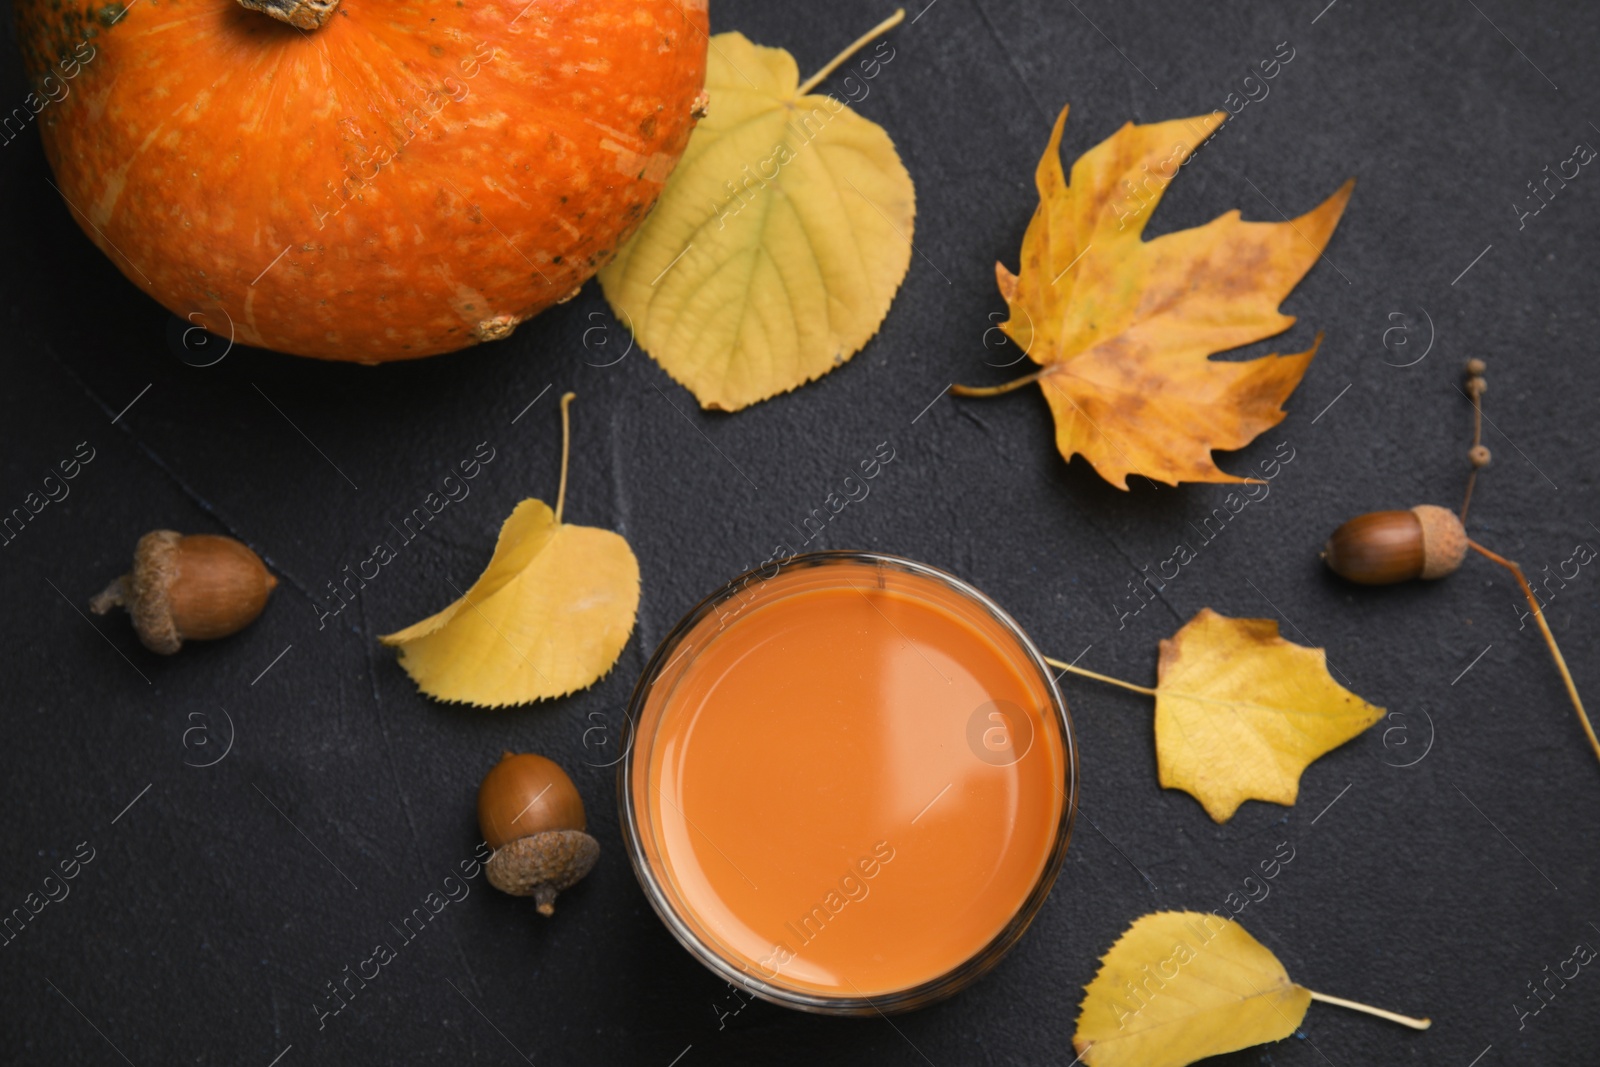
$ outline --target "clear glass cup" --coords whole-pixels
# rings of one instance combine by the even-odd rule
[[[1045,900],[1064,861],[1077,809],[1078,757],[1068,709],[1041,654],[1017,623],[985,594],[946,572],[904,558],[867,552],[831,551],[799,555],[741,575],[698,604],[662,641],[636,685],[629,709],[631,740],[618,771],[619,804],[624,837],[636,875],[656,912],[684,947],[714,973],[764,999],[791,1008],[824,1014],[859,1015],[910,1010],[952,995],[988,972],[1021,937]],[[698,654],[738,621],[796,594],[845,582],[870,581],[899,595],[916,596],[916,589],[941,591],[941,607],[954,603],[964,623],[977,628],[991,647],[1002,651],[1037,696],[1036,729],[1059,731],[1036,758],[1059,752],[1061,805],[1052,840],[1036,880],[1008,922],[982,947],[948,970],[901,989],[862,995],[824,991],[786,980],[777,967],[772,975],[755,970],[700,916],[675,881],[652,807],[658,802],[651,787],[652,760],[675,689]],[[977,759],[994,764],[996,758],[972,727],[966,739]],[[1031,735],[1022,753],[1000,751],[999,758],[1021,761],[1041,739]]]

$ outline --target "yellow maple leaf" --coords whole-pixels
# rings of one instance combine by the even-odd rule
[[[401,649],[400,662],[423,692],[442,701],[497,708],[561,696],[591,685],[612,668],[631,634],[641,594],[638,562],[626,540],[612,531],[562,523],[570,442],[568,409],[573,393],[562,398],[563,450],[561,482],[556,510],[535,498],[520,502],[503,525],[489,567],[465,594],[440,612],[379,640]]]
[[[1230,618],[1205,608],[1160,647],[1155,714],[1155,736],[1161,786],[1191,792],[1216,822],[1229,820],[1244,800],[1255,799],[1290,805],[1297,799],[1299,778],[1309,763],[1356,736],[1386,713],[1335,682],[1327,671],[1325,651],[1296,645],[1280,637],[1275,620]]]
[[[760,47],[735,31],[712,37],[706,84],[710,104],[649,218],[599,276],[606,298],[646,351],[707,409],[736,410],[803,385],[844,363],[875,335],[909,267],[916,201],[912,181],[886,132],[833,97],[809,91],[835,64],[801,86],[794,58],[783,49]],[[853,45],[841,59],[901,18],[897,15]]]
[[[1300,381],[1317,347],[1296,355],[1272,355],[1248,361],[1213,361],[1209,356],[1278,334],[1296,322],[1277,308],[1323,252],[1351,194],[1353,178],[1320,206],[1296,219],[1278,223],[1244,222],[1236,209],[1203,226],[1143,241],[1150,215],[1178,169],[1226,117],[1226,112],[1148,125],[1128,124],[1074,162],[1068,186],[1059,146],[1068,111],[1063,109],[1035,175],[1041,201],[1025,233],[1018,275],[997,264],[997,278],[1011,315],[1001,327],[1042,370],[1005,386],[954,388],[962,395],[992,395],[1037,380],[1055,417],[1057,447],[1066,460],[1082,453],[1105,479],[1125,490],[1130,473],[1163,482],[1244,482],[1216,467],[1211,451],[1241,448],[1285,416],[1280,406]]]
[[[1310,991],[1292,982],[1276,957],[1235,922],[1202,912],[1157,912],[1137,919],[1108,951],[1094,980],[1087,986],[1074,1037],[1074,1048],[1089,1067],[1181,1067],[1199,1059],[1290,1036],[1300,1024],[1313,998]]]

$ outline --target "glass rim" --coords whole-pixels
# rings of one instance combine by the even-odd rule
[[[726,981],[772,1003],[806,1012],[857,1016],[913,1010],[953,995],[990,971],[1019,940],[1042,907],[1059,874],[1074,829],[1078,805],[1079,771],[1078,750],[1069,712],[1051,669],[1024,629],[992,598],[961,578],[930,565],[891,554],[854,550],[821,550],[793,555],[744,571],[698,602],[663,638],[647,662],[630,696],[627,713],[631,737],[617,771],[619,821],[630,862],[648,901],[672,934],[700,963]],[[884,994],[841,996],[799,990],[771,982],[734,964],[698,935],[681,913],[649,862],[631,788],[642,711],[657,681],[686,637],[720,604],[752,581],[766,582],[787,569],[853,561],[889,567],[941,583],[985,611],[1016,642],[1044,685],[1061,734],[1064,782],[1058,783],[1064,802],[1051,852],[1034,886],[1007,924],[981,949],[945,973],[914,986]]]

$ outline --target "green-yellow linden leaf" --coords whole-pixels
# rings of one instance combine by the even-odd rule
[[[876,333],[911,263],[914,186],[886,132],[828,95],[798,96],[798,68],[787,50],[757,46],[738,32],[713,37],[706,84],[711,104],[648,220],[599,276],[607,299],[646,350],[707,409],[736,410],[809,382],[848,360]]]
[[[1273,620],[1227,618],[1206,607],[1171,638],[1161,641],[1155,714],[1156,746],[1161,786],[1191,792],[1216,822],[1229,820],[1244,800],[1253,798],[1292,806],[1297,797],[1300,775],[1311,762],[1354,737],[1384,716],[1384,711],[1337,684],[1328,673],[1325,652],[1285,641]]]
[[[532,498],[519,503],[504,524],[488,568],[464,596],[436,614],[380,640],[401,649],[401,663],[422,691],[439,700],[499,708],[561,696],[591,685],[611,669],[631,634],[641,593],[638,563],[626,540],[610,530],[561,524],[548,505]]]
[[[1086,990],[1074,1037],[1075,1049],[1088,1067],[1182,1067],[1197,1060],[1289,1036],[1299,1026],[1313,997],[1310,991],[1292,982],[1278,959],[1235,922],[1201,912],[1157,912],[1138,918],[1104,956],[1101,968]]]

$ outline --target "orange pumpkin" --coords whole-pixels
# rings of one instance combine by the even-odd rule
[[[519,322],[575,294],[643,220],[684,148],[702,99],[707,41],[707,0],[313,0],[152,0],[86,5],[79,0],[16,0],[19,33],[35,93],[29,97],[60,192],[83,229],[129,278],[179,316],[249,344],[320,358],[369,362],[420,357],[506,336]]]

